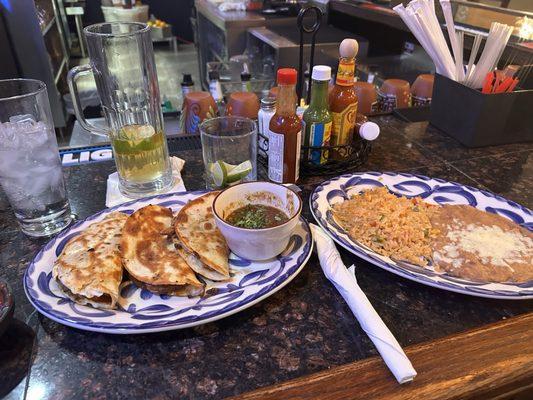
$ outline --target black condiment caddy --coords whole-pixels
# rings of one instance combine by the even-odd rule
[[[367,161],[371,148],[371,142],[358,137],[350,143],[344,145],[330,146],[301,146],[300,167],[301,175],[330,175],[339,174],[362,165]],[[300,42],[299,63],[297,92],[298,98],[302,98],[303,86],[303,37],[304,33],[311,35],[311,41],[310,62],[309,71],[312,71],[314,64],[314,53],[316,36],[320,28],[322,19],[322,12],[318,7],[312,6],[301,9],[296,22],[300,31]],[[343,154],[342,159],[331,157],[325,157],[326,161],[322,163],[318,163],[311,159],[310,155],[316,151],[320,152]],[[315,19],[313,25],[307,26],[304,23],[305,14],[311,14],[313,11],[315,15]],[[308,81],[307,102],[309,105],[311,94],[311,74],[309,74]]]
[[[446,77],[436,74],[435,79],[430,119],[431,124],[468,147],[477,147],[533,141],[533,90],[518,90],[508,93],[484,94],[479,91],[463,85]]]
[[[301,146],[300,170],[302,175],[332,175],[342,173],[346,171],[360,166],[367,161],[372,146],[372,142],[360,138],[349,144],[336,146]],[[345,155],[342,159],[327,157],[327,161],[321,164],[316,163],[310,156],[312,153],[317,151],[321,152],[326,152],[330,155],[335,153]]]

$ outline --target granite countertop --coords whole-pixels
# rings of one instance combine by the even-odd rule
[[[197,399],[219,399],[376,355],[376,351],[339,295],[322,274],[315,254],[297,277],[282,290],[251,308],[219,321],[190,329],[152,334],[118,336],[81,331],[63,326],[37,314],[26,298],[22,284],[22,276],[29,262],[45,241],[26,238],[19,230],[4,195],[0,193],[0,278],[7,280],[14,290],[16,304],[15,321],[0,340],[0,395],[12,399],[113,399],[130,398],[155,399],[174,398]],[[468,149],[423,123],[405,123],[387,115],[376,120],[383,130],[366,164],[357,170],[382,170],[411,172],[450,180],[493,191],[530,208],[533,204],[533,144],[520,144],[474,149]],[[470,297],[425,286],[388,273],[341,250],[346,265],[355,264],[360,285],[402,346],[420,343],[524,313],[533,311],[533,301],[503,301]],[[104,208],[106,176],[115,169],[112,161],[64,168],[72,210],[81,219]],[[203,188],[201,151],[195,150],[176,153],[186,160],[184,180],[188,190]],[[301,180],[305,204],[304,217],[312,220],[306,200],[310,192],[325,177],[311,177]]]

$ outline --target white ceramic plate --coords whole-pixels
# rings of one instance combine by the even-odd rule
[[[68,240],[79,233],[92,223],[102,220],[108,214],[114,211],[120,211],[130,214],[140,208],[149,204],[155,204],[171,208],[175,212],[189,201],[203,194],[205,192],[183,192],[158,196],[134,201],[102,211],[72,226],[45,245],[30,264],[24,275],[24,286],[28,299],[40,313],[59,323],[84,330],[120,334],[144,333],[187,328],[211,322],[236,313],[250,307],[281,289],[297,275],[309,259],[313,244],[308,224],[302,216],[285,252],[274,259],[262,262],[254,262],[242,259],[232,254],[230,258],[230,266],[231,280],[226,282],[210,282],[203,297],[189,298],[154,294],[146,290],[137,288],[132,282],[124,285],[120,294],[120,310],[98,310],[91,307],[78,305],[67,298],[62,294],[51,274],[53,264]]]
[[[450,276],[444,273],[437,273],[433,269],[420,267],[406,263],[398,263],[373,251],[369,248],[351,240],[345,231],[332,218],[331,208],[333,204],[343,201],[365,189],[376,187],[385,186],[392,192],[407,196],[420,196],[428,202],[435,204],[468,204],[484,211],[498,214],[513,221],[531,231],[533,230],[533,215],[532,211],[516,203],[489,192],[460,184],[426,176],[387,172],[367,172],[363,173],[348,174],[333,178],[319,185],[310,196],[310,206],[315,219],[336,242],[352,253],[384,269],[417,282],[442,289],[475,296],[503,299],[533,299],[533,281],[516,284],[510,283],[497,283],[477,282]]]

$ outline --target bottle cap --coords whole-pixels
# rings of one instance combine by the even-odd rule
[[[193,84],[193,82],[191,74],[183,74],[183,78],[182,83],[187,84]]]
[[[331,78],[331,67],[322,65],[318,65],[313,67],[312,74],[312,79],[314,80],[325,81],[329,81]]]
[[[379,126],[375,123],[370,121],[362,124],[359,128],[359,134],[362,138],[366,140],[371,141],[375,140],[379,135],[380,134],[380,130]]]
[[[358,44],[357,40],[347,38],[342,41],[339,47],[339,51],[340,57],[347,58],[355,58],[358,52]]]
[[[296,84],[297,78],[297,72],[295,69],[291,68],[282,68],[277,70],[277,83],[281,85],[291,85]]]
[[[220,76],[219,72],[217,71],[209,71],[208,76],[210,81],[211,80],[219,80]]]
[[[261,107],[265,106],[266,107],[274,107],[276,103],[276,98],[274,97],[266,96],[268,97],[263,97],[260,102],[261,102]]]
[[[241,80],[241,81],[246,82],[251,80],[251,74],[248,72],[243,72],[240,74]]]

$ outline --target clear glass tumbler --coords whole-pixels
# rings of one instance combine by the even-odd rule
[[[119,188],[124,195],[136,198],[170,189],[173,180],[166,139],[164,131],[159,89],[150,30],[146,24],[114,22],[87,26],[84,31],[88,49],[90,64],[76,67],[69,72],[68,80],[76,116],[81,126],[93,133],[109,136],[113,150],[119,178]],[[109,128],[108,130],[97,127],[87,122],[83,116],[76,83],[77,77],[90,73],[94,75],[105,118]]]
[[[239,117],[220,117],[204,121],[200,126],[202,148],[206,177],[206,185],[208,189],[218,189],[233,185],[243,181],[257,180],[257,132],[255,122],[251,119]]]
[[[58,232],[70,224],[72,218],[66,193],[61,164],[46,87],[42,81],[24,79],[0,80],[0,184],[5,192],[23,232],[30,236],[48,236]]]

